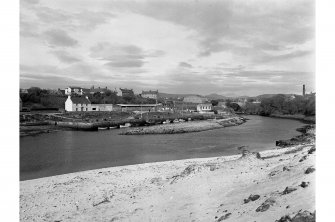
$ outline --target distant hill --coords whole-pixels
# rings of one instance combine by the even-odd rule
[[[208,95],[202,96],[204,95],[194,94],[179,94],[165,93],[161,93],[160,91],[159,96],[161,97],[174,98],[190,96],[199,96],[207,98],[210,100],[214,100],[229,99],[252,99],[259,99],[259,100],[272,97],[280,94],[282,95],[289,96],[296,95],[294,94],[281,94],[282,93],[274,94],[264,94],[256,96],[226,96],[220,95],[216,93],[212,93]]]
[[[263,94],[261,95],[256,96],[256,98],[260,99],[264,99],[273,97],[274,96],[278,95],[280,94]],[[291,96],[295,94],[293,94],[281,94],[280,95]]]
[[[205,96],[205,97],[211,100],[217,100],[230,98],[228,97],[214,93],[210,94]]]
[[[192,94],[179,94],[163,93],[159,92],[159,97],[175,98],[181,97],[192,96],[197,96],[195,95],[203,97],[202,95]]]

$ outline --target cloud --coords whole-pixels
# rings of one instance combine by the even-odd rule
[[[260,60],[264,62],[274,61],[278,61],[294,59],[294,58],[301,57],[312,54],[313,52],[314,51],[306,50],[298,50],[294,51],[280,55],[276,55],[267,57],[263,59]]]
[[[44,35],[48,44],[49,44],[52,46],[71,47],[78,45],[78,41],[69,36],[65,31],[58,29],[52,29],[45,32],[44,31]]]
[[[38,34],[38,28],[34,24],[27,22],[23,21],[21,17],[20,20],[20,36],[23,37],[36,37],[40,36]]]
[[[174,1],[150,1],[146,3],[140,3],[133,5],[133,11],[158,19],[167,21],[184,26],[197,31],[199,35],[192,37],[200,42],[201,49],[200,56],[209,56],[213,53],[216,53],[226,49],[222,44],[222,40],[229,44],[237,40],[249,47],[256,47],[260,50],[271,48],[277,50],[281,49],[289,44],[301,44],[308,40],[313,38],[314,28],[314,1],[281,1],[280,3],[271,1],[252,1],[251,3],[237,0],[217,1],[184,1],[180,2]]]
[[[115,15],[107,11],[95,11],[85,10],[77,12],[72,13],[60,9],[56,9],[48,7],[39,7],[35,12],[40,21],[44,23],[49,24],[59,25],[72,28],[73,29],[78,29],[93,30],[98,26],[108,22],[110,18],[115,18]]]
[[[118,59],[113,60],[115,61],[105,63],[105,66],[116,67],[114,68],[122,67],[120,68],[125,67],[129,68],[138,67],[142,67],[144,63],[142,60],[136,60],[128,59],[130,60],[123,59],[119,59],[119,61],[117,61]]]
[[[70,64],[73,63],[81,61],[81,60],[71,55],[66,51],[60,50],[56,51],[51,51],[50,53],[57,57],[61,62]]]
[[[94,46],[89,50],[91,51],[90,56],[93,58],[106,61],[105,66],[113,68],[138,68],[143,66],[146,58],[153,57],[159,57],[165,54],[162,50],[145,51],[141,48],[137,46],[133,45],[125,45],[113,44],[106,42],[101,42]]]
[[[24,4],[30,4],[34,5],[39,3],[39,0],[22,0],[20,1]]]
[[[194,67],[190,64],[185,62],[180,62],[179,65],[181,67],[187,68],[191,68]]]
[[[95,46],[91,48],[91,52],[90,56],[97,59],[106,61],[105,65],[109,67],[123,68],[127,68],[142,67],[144,63],[143,58],[144,60],[144,54],[142,49],[136,46],[132,45],[113,45],[107,42],[100,42]]]

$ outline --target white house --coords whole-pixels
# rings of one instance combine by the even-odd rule
[[[91,103],[88,98],[89,97],[71,97],[69,94],[68,98],[65,103],[65,110],[68,111],[91,111]]]
[[[82,95],[84,94],[83,90],[84,89],[80,87],[70,86],[66,88],[65,91],[65,95],[74,95],[72,94]]]
[[[68,111],[113,111],[113,104],[91,104],[91,103],[87,96],[85,97],[71,97],[69,94],[68,98],[65,103],[65,110]]]
[[[197,111],[200,112],[210,112],[214,109],[213,108],[211,103],[205,103],[203,104],[198,104],[197,107]]]

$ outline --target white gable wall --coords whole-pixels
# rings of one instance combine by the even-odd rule
[[[73,103],[69,95],[65,103],[65,110],[68,111],[74,111],[73,108]]]

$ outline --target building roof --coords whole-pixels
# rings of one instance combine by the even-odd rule
[[[109,107],[114,105],[112,104],[91,104],[92,107],[96,106],[103,107]]]
[[[89,89],[90,94],[91,93],[102,92],[104,93],[108,91],[108,89],[106,88],[102,88],[98,87],[100,88],[93,88]]]
[[[71,97],[72,102],[75,104],[91,104],[91,102],[85,97]]]
[[[69,88],[78,89],[82,89],[82,87],[72,86],[67,87]]]
[[[196,105],[198,106],[212,106],[212,104],[210,103],[202,103],[200,104]]]
[[[117,104],[118,106],[127,107],[154,107],[162,104]]]
[[[151,90],[147,91],[142,91],[142,94],[158,94],[158,90],[154,91]]]
[[[121,88],[119,89],[123,92],[133,92],[133,89]]]

